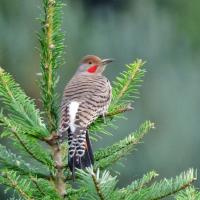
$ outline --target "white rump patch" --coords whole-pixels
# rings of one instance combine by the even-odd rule
[[[77,113],[79,105],[79,102],[73,101],[69,104],[69,117],[70,117],[69,121],[69,125],[72,132],[75,132],[76,127],[75,124],[76,113]]]

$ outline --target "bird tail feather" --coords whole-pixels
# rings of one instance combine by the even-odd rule
[[[75,132],[73,135],[73,140],[76,142],[71,142],[71,144],[69,140],[69,150],[68,161],[68,165],[72,173],[73,179],[74,181],[75,177],[75,170],[76,168],[81,169],[92,166],[94,163],[94,158],[90,140],[89,137],[88,130],[79,130],[78,129],[79,133]],[[73,154],[70,155],[70,152],[73,152]],[[83,136],[84,133],[84,138]]]

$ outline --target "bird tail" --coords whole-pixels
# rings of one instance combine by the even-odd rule
[[[94,158],[92,149],[89,137],[88,130],[81,130],[77,128],[78,129],[74,132],[76,133],[69,133],[68,136],[69,149],[68,158],[68,165],[72,173],[73,179],[74,181],[75,175],[75,168],[82,169],[92,166],[94,163]]]

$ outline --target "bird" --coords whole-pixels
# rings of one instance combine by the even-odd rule
[[[107,111],[111,101],[112,95],[112,88],[110,82],[103,74],[104,71],[107,65],[113,61],[113,59],[102,59],[97,56],[93,55],[87,55],[81,59],[80,64],[76,72],[66,86],[62,98],[60,115],[59,134],[61,138],[66,138],[68,141],[68,165],[74,180],[76,168],[82,169],[93,166],[94,162],[94,158],[90,140],[88,127],[100,116],[104,117]]]

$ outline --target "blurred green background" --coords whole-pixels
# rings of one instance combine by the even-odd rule
[[[106,76],[111,80],[123,70],[124,64],[130,63],[137,58],[141,58],[147,61],[146,67],[147,71],[141,93],[140,98],[134,102],[134,111],[126,114],[128,120],[119,122],[119,129],[113,132],[113,137],[105,136],[96,143],[92,143],[95,149],[106,146],[124,137],[139,127],[140,123],[147,119],[156,122],[156,129],[146,136],[143,144],[137,146],[138,151],[134,152],[121,162],[124,165],[116,164],[114,170],[120,171],[119,186],[128,185],[133,179],[138,178],[147,171],[154,169],[163,177],[171,177],[190,167],[200,168],[199,150],[200,146],[199,120],[200,106],[200,94],[199,90],[200,80],[200,17],[199,13],[200,1],[196,0],[170,0],[166,1],[160,0],[81,0],[71,1],[67,0],[67,5],[64,9],[64,30],[66,34],[66,46],[65,63],[60,72],[61,77],[58,90],[61,96],[65,84],[74,73],[81,57],[87,54],[95,54],[101,57],[108,57],[115,58],[115,62],[106,69]],[[38,19],[40,12],[41,0],[0,0],[0,65],[13,75],[29,96],[35,99],[40,107],[39,92],[36,82],[37,77],[36,73],[39,72],[39,54],[36,48],[40,47],[35,34],[40,28]],[[0,199],[8,196],[1,192]]]

